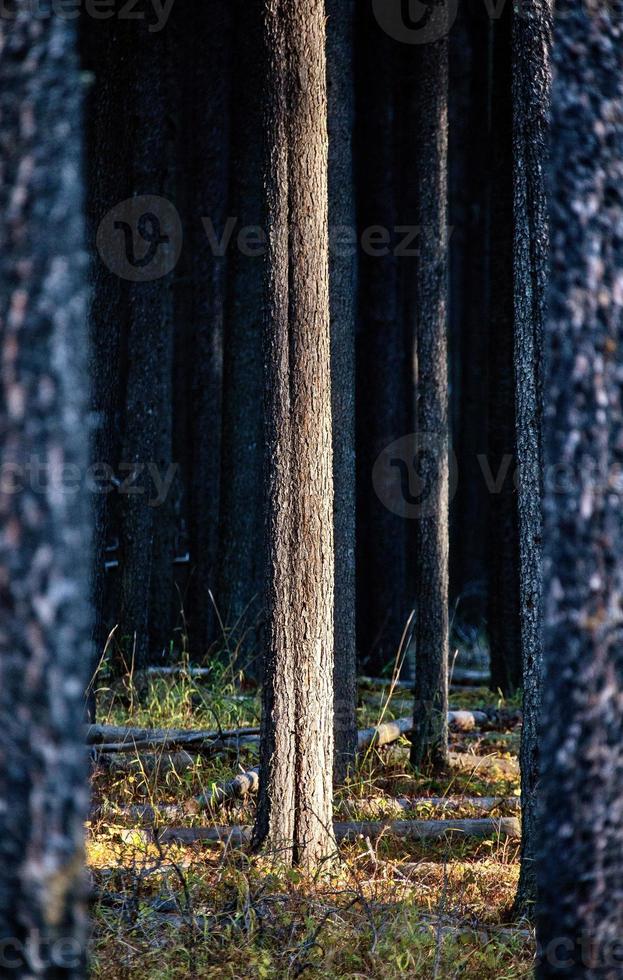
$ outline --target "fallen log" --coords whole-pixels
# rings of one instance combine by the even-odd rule
[[[228,791],[216,786],[216,796],[208,794],[183,804],[142,805],[124,806],[116,808],[108,806],[93,808],[91,820],[113,820],[121,818],[139,823],[151,824],[185,819],[222,802],[257,792],[259,784],[258,769],[238,776],[228,784]],[[491,814],[497,810],[520,813],[520,801],[518,797],[436,797],[402,798],[380,797],[370,799],[341,801],[339,810],[348,816],[352,813],[368,813],[373,816],[394,811],[400,812],[423,813],[430,811],[445,814],[465,810]]]
[[[100,751],[131,751],[137,748],[152,748],[159,747],[169,749],[179,747],[209,745],[231,741],[258,741],[260,727],[251,727],[223,730],[159,729],[153,729],[98,725],[92,725],[87,729],[86,740],[88,745],[97,745]]]
[[[456,820],[422,820],[335,822],[333,827],[336,841],[343,843],[355,841],[361,838],[375,840],[385,836],[416,841],[436,840],[451,836],[458,836],[482,839],[494,836],[516,839],[520,837],[520,822],[514,817]],[[249,845],[252,839],[252,828],[247,826],[225,827],[167,827],[157,833],[160,843],[221,843],[237,847]]]
[[[405,798],[378,797],[359,800],[344,800],[338,806],[349,816],[353,813],[367,813],[377,816],[384,811],[399,811],[413,813],[421,813],[432,812],[444,814],[457,812],[463,810],[473,810],[483,813],[491,813],[497,810],[503,810],[515,813],[520,812],[520,801],[518,797],[431,797]]]
[[[469,668],[455,667],[452,671],[449,679],[451,683],[460,686],[488,686],[490,681],[490,671],[473,668]],[[392,687],[396,689],[409,690],[413,690],[414,686],[414,682],[410,680],[404,680],[392,681],[391,679],[377,678],[366,676],[358,677],[358,682],[361,686],[376,687],[382,686],[387,688]]]
[[[126,753],[108,753],[96,754],[94,760],[95,766],[111,774],[136,773],[145,773],[145,775],[162,774],[173,772],[180,774],[196,766],[202,762],[202,756],[184,751],[176,752],[168,752],[164,751],[156,753],[150,752],[132,756]]]

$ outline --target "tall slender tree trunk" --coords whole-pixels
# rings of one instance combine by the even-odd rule
[[[230,164],[231,207],[230,222],[236,220],[229,252],[224,347],[223,386],[223,420],[220,527],[217,601],[228,632],[229,649],[236,650],[238,663],[256,676],[261,676],[261,657],[265,559],[263,498],[263,427],[260,406],[263,395],[262,316],[265,260],[265,221],[262,187],[261,138],[264,73],[262,45],[262,3],[257,1],[237,0],[234,6],[234,44],[237,68],[232,81],[232,152]]]
[[[500,18],[491,22],[491,73],[490,77],[491,167],[490,251],[491,301],[489,327],[489,477],[491,481],[489,550],[490,554],[489,627],[492,690],[511,695],[521,686],[521,638],[519,614],[519,554],[517,504],[514,482],[516,466],[516,439],[512,277],[513,255],[513,155],[512,104],[512,13],[511,5],[505,5]]]
[[[450,242],[451,282],[450,317],[451,344],[455,345],[451,363],[458,366],[451,378],[454,418],[452,426],[458,478],[457,489],[451,504],[450,591],[452,600],[457,601],[457,619],[473,628],[479,628],[486,618],[486,592],[488,584],[487,532],[489,513],[489,495],[481,465],[487,455],[488,403],[488,357],[489,267],[488,232],[489,110],[488,73],[489,22],[483,5],[482,11],[461,3],[456,28],[449,38],[451,78],[449,114],[450,224],[453,230]]]
[[[83,228],[81,86],[74,25],[57,16],[33,17],[28,3],[19,1],[0,22],[0,158],[0,328],[3,354],[0,381],[1,468],[4,477],[0,501],[0,607],[3,613],[0,646],[0,772],[0,939],[14,967],[4,972],[21,979],[35,975],[24,950],[71,949],[71,964],[46,968],[46,977],[83,978],[86,971],[86,891],[82,878],[84,821],[88,811],[87,762],[81,734],[85,691],[91,660],[89,503],[85,489],[88,463],[86,313],[86,257]],[[40,467],[35,480],[32,465]]]
[[[154,553],[155,519],[149,468],[160,462],[163,427],[168,425],[164,418],[170,411],[172,359],[169,278],[162,277],[130,283],[124,369],[125,397],[121,480],[131,474],[130,491],[120,495],[120,545],[121,567],[120,596],[120,636],[128,662],[140,668],[149,661],[149,612]],[[130,48],[133,53],[130,89],[133,148],[131,163],[133,195],[163,196],[167,181],[167,158],[164,126],[166,102],[164,88],[165,38],[164,34],[149,34],[145,22],[128,23]]]
[[[254,841],[275,848],[282,860],[314,865],[332,854],[333,684],[333,498],[328,261],[327,112],[324,0],[265,0],[265,36],[268,59],[266,184],[268,211],[268,310],[266,332],[267,393],[266,462],[268,513],[267,657],[262,721],[260,795]]]
[[[543,497],[542,412],[543,332],[546,313],[546,291],[549,268],[549,250],[546,178],[550,76],[551,16],[550,0],[528,0],[513,19],[513,122],[514,184],[514,346],[518,481],[517,487],[520,570],[519,604],[522,654],[523,717],[521,752],[522,795],[522,853],[521,872],[516,904],[518,912],[532,912],[536,889],[535,845],[536,825],[536,793],[539,770],[538,728],[540,717],[542,659],[542,501]]]
[[[539,836],[537,940],[543,950],[536,973],[540,980],[557,976],[611,980],[620,977],[620,938],[623,932],[623,759],[621,748],[623,697],[623,524],[621,520],[620,478],[623,438],[623,394],[622,383],[623,313],[621,281],[623,262],[623,38],[619,14],[607,5],[593,8],[565,0],[557,4],[554,36],[551,129],[551,227],[552,261],[546,341],[546,398],[544,449],[546,472],[544,540],[546,595],[541,773],[542,812]]]
[[[339,244],[344,231],[352,235],[356,229],[353,156],[354,91],[354,0],[327,0],[327,64],[328,80],[330,274],[333,440],[335,505],[334,510],[335,562],[334,651],[334,683],[335,781],[342,781],[353,762],[357,745],[356,690],[355,546],[356,499],[355,486],[355,338],[357,283],[357,252],[354,246]]]
[[[191,647],[194,657],[204,657],[213,641],[220,640],[211,593],[216,593],[220,491],[223,351],[223,324],[226,295],[227,250],[222,247],[229,202],[230,111],[232,40],[232,4],[226,0],[217,0],[211,4],[202,3],[192,19],[181,5],[177,15],[185,22],[187,60],[184,94],[187,156],[186,171],[191,190],[189,201],[190,232],[188,237],[192,282],[192,319],[189,342],[190,431],[189,436],[190,456],[188,500],[191,573],[187,598],[187,609],[191,630]],[[196,125],[196,105],[202,106],[203,119],[200,126]]]
[[[123,109],[129,81],[129,64],[121,56],[124,41],[123,28],[116,20],[100,22],[84,16],[80,22],[83,67],[95,75],[86,100],[86,132],[88,241],[91,258],[90,333],[90,369],[93,413],[96,421],[92,434],[91,458],[102,474],[116,472],[121,455],[123,397],[120,363],[123,326],[128,316],[128,283],[108,267],[97,252],[96,240],[99,224],[111,209],[131,195],[130,141],[128,136],[129,120]],[[118,610],[111,608],[111,576],[119,573],[106,570],[107,558],[116,561],[119,555],[114,548],[119,533],[117,521],[118,500],[110,481],[104,478],[93,498],[94,530],[94,559],[93,586],[95,654],[98,662],[110,631],[116,623]]]
[[[416,457],[422,492],[416,526],[416,651],[414,729],[412,737],[411,761],[417,767],[439,771],[448,765],[448,655],[449,633],[448,601],[449,517],[447,327],[448,262],[447,255],[448,41],[444,38],[419,47],[416,54],[415,84],[412,89],[416,167],[419,183],[416,224],[420,229],[420,255],[416,273],[416,298],[414,331],[417,365]]]
[[[403,515],[393,512],[375,490],[372,479],[376,460],[396,442],[413,431],[408,399],[411,381],[406,340],[400,305],[399,265],[396,253],[395,228],[401,223],[397,214],[396,133],[396,93],[400,45],[383,33],[367,0],[357,5],[358,65],[357,70],[357,104],[358,212],[360,252],[359,328],[357,358],[357,642],[361,661],[370,673],[380,673],[393,663],[413,604],[408,587],[407,561],[408,523]],[[388,487],[396,472],[389,458],[385,476]]]

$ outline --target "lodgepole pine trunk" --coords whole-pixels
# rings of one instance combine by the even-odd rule
[[[264,70],[262,44],[262,3],[239,0],[234,5],[234,47],[237,65],[232,80],[232,152],[230,164],[231,217],[238,220],[232,235],[237,237],[243,228],[254,230],[229,249],[224,332],[223,372],[223,424],[220,505],[220,523],[217,603],[229,631],[229,647],[238,651],[238,664],[257,677],[263,672],[261,651],[265,562],[263,501],[262,496],[263,431],[260,407],[263,393],[262,318],[265,248],[263,237],[265,225],[262,185],[261,138]]]
[[[539,768],[538,728],[540,717],[542,659],[542,502],[543,497],[542,414],[543,331],[546,312],[546,292],[549,269],[549,251],[546,179],[550,75],[551,17],[550,0],[528,0],[513,20],[513,149],[514,185],[514,346],[516,435],[518,474],[517,493],[520,575],[519,611],[521,632],[523,711],[521,754],[522,792],[522,857],[516,909],[519,914],[532,914],[536,891],[535,843],[536,827],[536,796]]]
[[[121,564],[119,608],[120,627],[119,635],[128,664],[140,669],[149,662],[149,617],[152,574],[161,571],[154,563],[154,539],[159,532],[148,467],[162,466],[165,434],[170,431],[170,407],[172,360],[172,332],[170,312],[170,282],[167,276],[129,283],[128,316],[122,367],[125,383],[121,475],[122,481],[130,474],[137,476],[129,493],[121,493],[119,498],[120,556]],[[124,25],[128,29],[126,57],[132,57],[129,91],[132,132],[131,179],[133,194],[164,196],[167,185],[167,159],[164,123],[166,103],[164,85],[165,33],[150,34],[144,21]],[[135,484],[142,492],[132,492]]]
[[[399,272],[394,231],[400,220],[397,214],[396,143],[398,136],[395,123],[399,46],[382,31],[372,11],[370,0],[356,5],[357,35],[357,99],[358,215],[360,252],[359,329],[357,356],[358,413],[357,418],[357,647],[367,672],[378,676],[393,664],[412,608],[412,598],[407,587],[407,563],[408,523],[403,516],[391,511],[373,488],[374,463],[392,444],[412,432],[412,417],[408,405],[409,375],[404,327],[399,302]],[[385,476],[389,483],[395,471],[390,466]]]
[[[490,524],[489,547],[490,565],[488,619],[491,662],[491,689],[509,696],[519,689],[522,680],[521,637],[519,611],[519,552],[517,503],[514,482],[516,466],[516,441],[512,274],[513,260],[513,145],[512,110],[512,9],[506,4],[499,19],[491,22],[490,119],[491,202],[489,238],[490,256],[489,381],[489,434]]]
[[[79,21],[83,67],[93,72],[94,80],[88,91],[85,103],[86,143],[86,206],[89,249],[91,257],[91,286],[89,316],[90,341],[89,345],[92,407],[96,422],[92,433],[91,460],[105,472],[116,472],[121,453],[123,398],[120,364],[123,326],[128,318],[128,284],[102,261],[96,246],[98,226],[106,214],[121,201],[131,196],[129,120],[123,108],[129,82],[129,64],[118,56],[122,48],[124,26],[115,20],[101,22],[85,16]],[[108,636],[117,621],[118,609],[111,609],[111,577],[119,575],[117,571],[106,570],[106,561],[114,552],[105,550],[112,547],[118,537],[116,494],[103,489],[93,495],[94,536],[93,547],[93,598],[94,610],[95,668],[100,658]]]
[[[339,247],[337,236],[345,229],[352,233],[356,228],[353,157],[354,87],[354,0],[327,0],[327,43],[329,159],[329,221],[331,238],[330,275],[333,440],[335,505],[334,512],[335,562],[334,647],[334,728],[335,750],[334,777],[336,782],[342,782],[354,761],[357,742],[356,704],[357,694],[357,674],[355,603],[355,529],[356,507],[355,480],[355,336],[357,277],[356,249]]]
[[[489,194],[488,163],[488,65],[489,23],[485,10],[460,3],[456,25],[449,38],[450,93],[449,100],[449,145],[450,223],[452,230],[450,245],[450,345],[455,348],[450,362],[455,368],[451,381],[453,412],[452,429],[457,465],[458,485],[451,503],[450,580],[451,602],[457,602],[456,615],[459,622],[477,630],[486,618],[486,592],[488,580],[487,533],[490,500],[481,466],[487,452],[488,406],[488,335],[486,327],[489,309],[489,260],[487,239]]]
[[[190,234],[188,241],[192,283],[189,353],[189,418],[190,482],[188,490],[191,573],[186,602],[190,627],[192,655],[198,659],[205,657],[211,644],[221,638],[210,593],[216,594],[220,499],[223,349],[223,325],[226,296],[227,251],[222,245],[229,204],[230,115],[232,58],[232,5],[230,0],[217,0],[209,4],[201,3],[192,18],[181,4],[177,13],[185,33],[186,68],[183,94],[187,175],[190,184],[189,201]],[[201,106],[203,122],[197,126],[196,105]],[[207,233],[203,220],[210,222],[211,232]]]
[[[623,757],[621,742],[623,734],[623,525],[621,520],[620,471],[623,458],[623,392],[622,385],[623,313],[621,269],[623,262],[623,35],[619,14],[609,6],[590,7],[565,0],[557,4],[553,50],[550,207],[552,260],[547,327],[545,337],[546,355],[544,452],[546,465],[544,539],[546,596],[540,790],[542,805],[539,833],[537,939],[543,951],[535,974],[541,980],[554,977],[615,979],[621,976],[620,942],[623,931]]]
[[[323,0],[265,0],[265,36],[269,62],[266,101],[268,239],[268,311],[266,329],[267,396],[266,457],[268,532],[267,659],[265,669],[261,751],[260,794],[254,844],[272,849],[282,861],[313,865],[332,855],[333,683],[333,502],[328,263],[327,112],[325,45],[325,12]]]
[[[448,656],[449,634],[448,603],[448,518],[449,496],[448,444],[447,311],[447,258],[448,42],[444,38],[417,48],[412,113],[418,180],[416,225],[420,227],[420,256],[415,273],[414,335],[417,363],[417,436],[416,443],[417,465],[422,491],[416,526],[416,649],[414,731],[412,737],[411,760],[413,765],[426,770],[441,771],[448,766]]]
[[[0,930],[5,974],[24,979],[37,976],[79,980],[86,975],[86,890],[83,880],[83,827],[88,811],[87,762],[82,731],[85,692],[91,661],[89,502],[84,487],[88,462],[86,296],[87,264],[83,220],[82,141],[82,98],[75,25],[57,16],[33,17],[29,4],[20,0],[0,23],[0,158],[0,328],[3,356],[0,390],[1,465],[4,476],[0,501],[0,604],[2,619],[0,648]],[[49,950],[63,948],[65,965],[50,963]],[[29,956],[43,956],[43,971],[29,963]],[[45,467],[34,481],[31,466]]]

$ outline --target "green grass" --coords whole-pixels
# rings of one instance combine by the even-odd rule
[[[518,843],[503,840],[412,842],[385,837],[374,844],[361,840],[341,848],[339,864],[314,880],[300,873],[276,868],[265,858],[214,846],[156,846],[118,810],[125,804],[176,802],[189,807],[184,823],[252,823],[253,802],[211,815],[192,812],[192,798],[256,759],[248,750],[238,758],[223,754],[200,758],[183,771],[148,771],[138,757],[125,774],[95,773],[94,801],[106,805],[105,815],[88,828],[88,856],[96,898],[94,907],[93,976],[98,980],[170,980],[189,977],[216,978],[362,977],[383,980],[414,976],[432,980],[511,980],[530,976],[534,942],[528,929],[509,923],[518,873]],[[154,727],[231,728],[258,724],[258,694],[222,667],[206,684],[187,676],[136,682],[136,677],[98,685],[98,721]],[[371,751],[336,797],[336,818],[395,816],[390,800],[396,796],[504,796],[518,793],[517,780],[455,772],[445,780],[432,780],[410,770],[405,740],[401,749]],[[490,692],[467,690],[452,698],[457,707],[480,707],[493,702]],[[380,708],[361,694],[358,720],[361,727],[378,722]],[[482,751],[512,757],[517,751],[516,739],[487,742]],[[480,751],[472,742],[453,737],[453,749]],[[433,807],[424,807],[411,817],[440,817]],[[391,703],[384,715],[386,721],[405,712]],[[467,805],[452,817],[476,815]]]

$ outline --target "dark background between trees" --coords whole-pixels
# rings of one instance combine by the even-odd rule
[[[12,801],[0,842],[6,868],[26,849],[34,862],[44,823],[70,853],[86,811],[81,755],[68,733],[79,729],[83,694],[105,648],[108,676],[189,660],[198,665],[231,662],[247,684],[263,681],[264,707],[256,845],[289,846],[294,862],[319,862],[331,851],[332,771],[340,782],[355,757],[356,674],[388,677],[399,653],[416,692],[411,763],[434,775],[447,768],[448,657],[455,642],[486,658],[493,693],[523,694],[522,772],[523,848],[517,911],[530,914],[539,884],[543,936],[612,933],[622,923],[608,896],[621,885],[620,503],[586,482],[587,459],[603,471],[620,458],[621,214],[623,154],[621,32],[610,10],[591,15],[564,2],[558,13],[551,135],[549,129],[551,10],[543,0],[501,5],[494,18],[481,2],[462,2],[449,32],[421,45],[403,44],[381,27],[372,0],[208,0],[174,6],[164,29],[152,33],[147,19],[18,20],[3,26],[0,213],[3,353],[2,461],[45,455],[107,468],[99,493],[71,499],[2,495],[3,715],[16,718],[5,739],[14,751],[4,770]],[[166,276],[119,276],[103,259],[97,240],[102,221],[123,202],[145,195],[171,203],[180,217],[179,256]],[[49,924],[44,901],[16,866],[0,883],[0,917],[12,936]],[[61,934],[82,930],[73,863],[45,851],[66,881],[54,927]],[[543,486],[544,456],[550,462],[567,461],[578,477],[565,495]],[[150,237],[120,220],[120,249],[145,255]],[[47,755],[27,739],[42,728],[55,750]],[[537,834],[536,798],[541,774],[545,834]],[[546,174],[551,171],[551,285]],[[570,906],[580,876],[584,905]],[[42,804],[33,812],[33,787],[42,785]],[[564,872],[556,852],[570,848]]]

